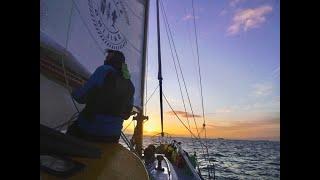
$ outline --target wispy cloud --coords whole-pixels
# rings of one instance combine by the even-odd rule
[[[191,20],[195,18],[195,19],[199,19],[199,16],[194,16],[190,14],[185,15],[182,19],[184,21],[186,21]]]
[[[219,16],[223,16],[227,14],[229,12],[225,9],[223,9],[219,14]]]
[[[217,113],[228,113],[232,112],[232,109],[228,107],[224,107],[224,108],[217,109],[216,112]]]
[[[227,31],[227,35],[231,35],[230,36],[238,34],[241,31],[248,31],[249,29],[256,28],[260,27],[266,20],[266,19],[265,15],[272,11],[272,7],[267,5],[262,6],[257,8],[250,8],[242,10],[238,12],[234,15],[232,24],[228,27]]]
[[[250,127],[254,127],[270,125],[279,125],[280,123],[280,119],[278,118],[267,118],[263,119],[247,121],[234,121],[230,124],[226,125],[216,124],[208,124],[207,126],[215,128],[221,128],[233,130],[232,129],[238,130],[244,127],[248,128]]]
[[[234,7],[239,4],[247,0],[231,0],[229,3],[230,6],[233,7]]]
[[[179,116],[186,117],[184,118],[189,117],[193,117],[193,115],[191,113],[182,111],[175,111],[175,113]],[[165,113],[169,114],[167,115],[175,115],[173,111],[170,111]],[[203,116],[194,114],[195,119],[196,118],[199,118]]]
[[[265,96],[270,95],[273,91],[274,88],[272,84],[270,83],[257,83],[259,84],[254,84],[253,87],[254,88],[253,93],[256,96]]]

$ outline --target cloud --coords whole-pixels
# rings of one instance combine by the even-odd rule
[[[230,108],[219,108],[221,109],[217,109],[216,112],[217,113],[228,113],[232,112],[232,109]]]
[[[226,130],[236,130],[245,128],[249,128],[263,126],[271,126],[269,125],[275,126],[279,126],[280,124],[280,119],[278,118],[265,118],[263,119],[247,121],[232,121],[234,122],[227,124],[229,125],[213,124],[207,124],[207,126],[214,128],[220,128]]]
[[[174,114],[176,113],[179,117],[179,115],[186,118],[187,117],[193,117],[193,115],[191,113],[182,111],[174,111],[176,112],[174,113],[173,111],[168,111],[170,112],[165,112],[170,115],[176,115]],[[199,118],[203,116],[199,115],[194,114],[194,117],[197,118]]]
[[[270,12],[272,11],[272,7],[267,5],[256,8],[251,8],[239,11],[234,15],[232,24],[228,27],[227,32],[227,34],[231,36],[234,35],[238,34],[241,30],[244,31],[248,31],[249,29],[256,28],[260,27],[266,20],[266,19],[265,15]]]
[[[280,96],[272,96],[274,97],[268,96],[267,98],[263,98],[263,99],[252,102],[246,104],[240,105],[238,109],[235,110],[238,112],[240,112],[249,113],[253,115],[255,114],[259,116],[263,115],[264,114],[278,114],[280,111]]]
[[[182,19],[184,21],[186,21],[191,20],[195,18],[195,19],[199,19],[199,17],[198,16],[194,16],[190,14],[185,15]]]
[[[272,84],[270,83],[260,83],[253,85],[254,90],[253,93],[256,96],[265,96],[269,95],[273,92],[273,88],[274,88]]]
[[[229,12],[227,10],[223,9],[219,14],[219,16],[223,16],[227,14]]]
[[[235,7],[236,5],[241,3],[245,1],[246,0],[231,0],[229,4],[231,7]]]

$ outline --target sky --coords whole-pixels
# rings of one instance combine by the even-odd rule
[[[187,126],[189,121],[191,131],[197,134],[196,121],[200,135],[204,138],[204,132],[202,128],[203,121],[205,118],[207,138],[216,138],[262,140],[280,140],[280,4],[278,0],[194,0],[195,16],[192,12],[192,0],[162,0],[171,31],[195,117],[195,123],[187,98],[180,74],[179,76],[188,115],[185,114],[176,74],[163,19],[163,15],[160,11],[161,44],[162,60],[163,92],[172,107]],[[160,118],[159,90],[157,76],[158,71],[156,17],[156,0],[151,0],[150,7],[148,41],[148,52],[145,101],[150,98],[146,106],[145,112],[149,119],[144,125],[144,135],[153,135],[161,131]],[[163,99],[164,115],[164,132],[174,136],[183,136],[190,137],[190,133],[179,121]],[[202,113],[195,33],[194,18],[196,22],[199,53],[199,61],[201,70],[204,111],[204,119]],[[126,130],[126,133],[131,133],[135,123],[131,123]],[[125,128],[132,120],[128,120],[124,124]],[[150,96],[155,91],[154,95]]]

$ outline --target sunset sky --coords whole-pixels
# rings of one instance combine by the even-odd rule
[[[197,25],[200,61],[204,101],[204,109],[207,128],[207,136],[214,138],[219,137],[233,139],[255,139],[280,140],[280,9],[279,0],[194,0],[195,16],[192,15],[192,7],[191,0],[163,0],[164,5],[175,43],[194,112],[196,116],[196,120],[200,131],[203,122],[197,61],[193,21],[195,17]],[[183,106],[170,49],[162,17],[161,18],[161,35],[163,82],[163,90],[166,97],[181,119],[187,124]],[[147,84],[147,100],[158,85],[157,75],[158,71],[156,33],[156,0],[151,0],[149,22]],[[146,114],[149,118],[144,127],[144,134],[151,135],[161,131],[160,124],[159,89],[155,93],[148,102],[146,108]],[[164,100],[164,131],[170,134],[178,136],[191,136],[188,132],[174,115]],[[192,118],[189,118],[192,131],[196,134],[196,129]],[[132,133],[133,124],[124,133]],[[187,112],[191,117],[191,110],[187,104]],[[131,122],[130,118],[124,124],[124,128]],[[186,103],[187,102],[185,90],[182,89]],[[201,137],[205,136],[202,130]]]

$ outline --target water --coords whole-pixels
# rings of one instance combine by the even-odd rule
[[[225,179],[280,179],[280,143],[271,141],[258,141],[236,140],[229,140],[213,139],[207,140],[209,155],[209,157],[205,157],[205,151],[202,150],[200,142],[195,142],[190,138],[173,138],[177,141],[181,141],[183,147],[190,155],[196,150],[202,175],[205,179],[209,179],[207,174],[208,168],[213,169],[212,165],[208,161],[214,162],[216,179],[220,180]],[[154,142],[154,138],[148,137],[144,137],[144,147]]]

